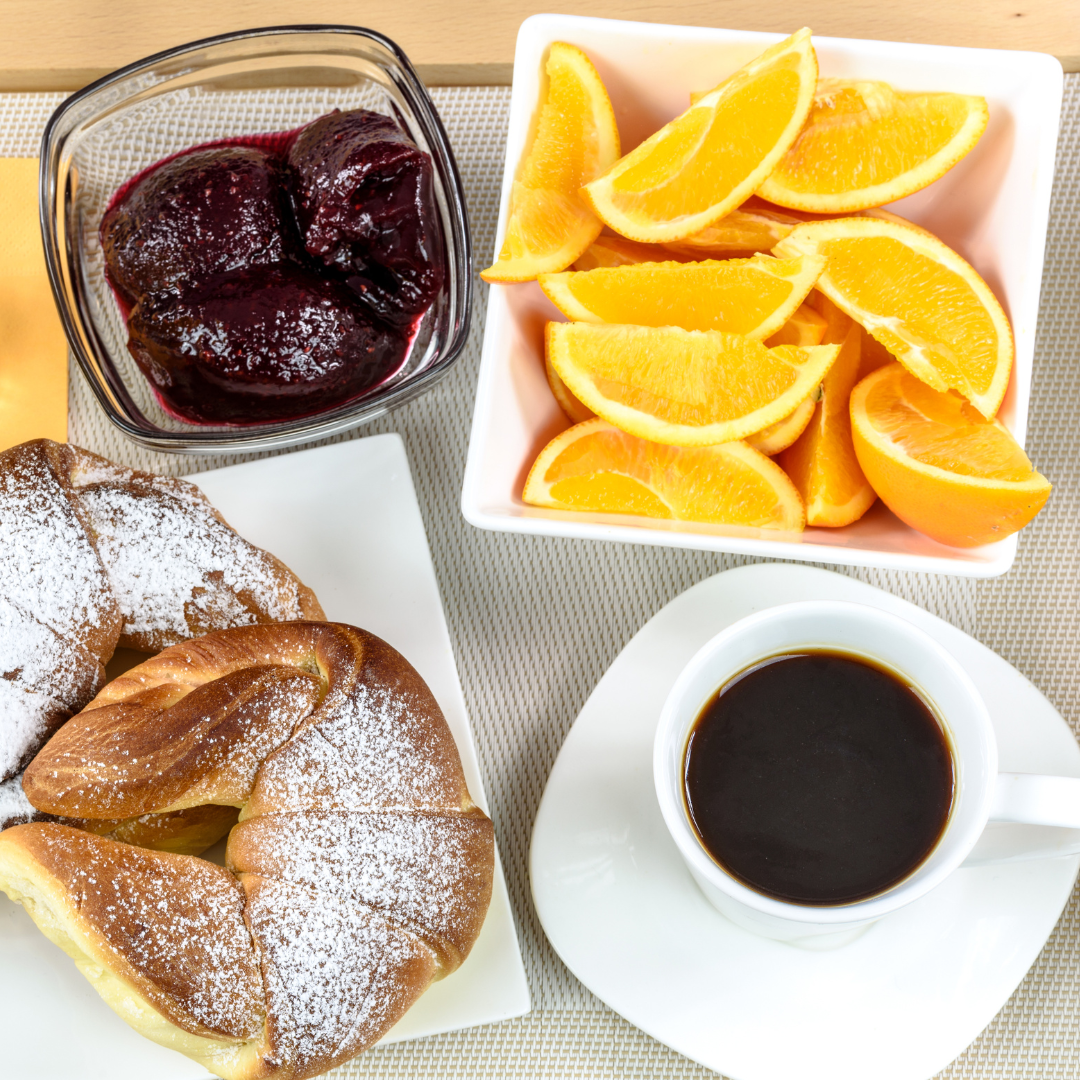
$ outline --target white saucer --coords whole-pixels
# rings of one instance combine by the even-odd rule
[[[907,602],[841,575],[808,567],[761,563],[720,574],[688,590],[657,614],[629,643],[594,690],[565,741],[549,779],[534,827],[531,852],[531,889],[543,928],[563,961],[589,989],[633,1024],[692,1059],[735,1080],[926,1080],[965,1049],[1004,1004],[1040,952],[1071,893],[1080,858],[1069,857],[959,870],[933,893],[870,928],[855,942],[833,951],[813,952],[757,937],[732,925],[709,905],[693,881],[663,823],[651,779],[653,733],[664,700],[679,671],[705,641],[731,623],[755,611],[794,600],[843,599],[879,607],[919,625],[957,658],[984,693],[998,737],[1001,770],[1080,776],[1080,750],[1069,728],[1045,698],[1011,666],[967,635]]]
[[[486,808],[483,784],[427,540],[401,437],[388,433],[245,463],[191,477],[242,536],[276,554],[314,590],[330,619],[361,625],[401,650],[429,684],[455,737],[471,795]],[[0,1076],[14,1080],[190,1080],[210,1077],[202,1066],[135,1033],[104,1003],[66,955],[43,936],[23,909],[0,894]],[[529,992],[498,852],[492,901],[480,935],[463,967],[452,976],[435,984],[382,1040],[394,1042],[502,1020],[530,1011]]]

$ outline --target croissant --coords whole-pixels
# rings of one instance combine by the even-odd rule
[[[0,827],[20,804],[16,785],[1,783],[17,775],[55,729],[91,699],[105,681],[104,666],[118,645],[148,652],[227,626],[325,616],[314,596],[280,561],[236,535],[193,484],[121,467],[78,447],[39,439],[0,453],[0,692]]]
[[[23,785],[32,805],[53,814],[102,819],[162,814],[208,805],[240,807],[240,821],[229,834],[226,869],[194,857],[147,850],[63,825],[31,822],[0,832],[0,889],[25,906],[38,926],[68,953],[110,1006],[141,1034],[184,1053],[226,1080],[301,1080],[345,1061],[380,1038],[430,984],[460,966],[479,934],[491,895],[494,864],[493,826],[469,795],[452,735],[426,683],[398,652],[370,633],[337,623],[298,622],[228,629],[166,650],[115,680],[52,738],[27,769]]]

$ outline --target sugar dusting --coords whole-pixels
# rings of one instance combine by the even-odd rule
[[[460,809],[464,786],[457,754],[446,754],[447,730],[441,716],[437,725],[406,696],[386,688],[359,685],[348,695],[329,695],[313,721],[262,766],[256,786],[257,804],[278,810],[403,808],[424,809]]]
[[[115,937],[117,951],[173,1000],[180,1026],[250,1035],[253,1013],[235,987],[246,985],[243,970],[259,965],[258,1011],[267,1017],[266,1063],[294,1075],[315,1075],[372,1044],[395,1023],[441,968],[456,966],[476,939],[490,896],[494,844],[489,820],[471,807],[452,737],[434,701],[416,690],[415,675],[404,661],[365,668],[365,648],[378,657],[383,644],[349,627],[310,623],[282,629],[281,655],[259,656],[262,664],[280,663],[286,653],[301,667],[299,640],[321,640],[339,670],[329,672],[330,690],[310,716],[310,696],[296,712],[293,735],[260,764],[244,820],[229,839],[230,867],[240,875],[246,946],[235,932],[235,913],[218,880],[210,880],[212,895],[203,906],[203,860],[138,851],[147,864],[116,885],[119,864],[72,870],[82,912]],[[250,756],[214,747],[215,766],[250,775]],[[89,745],[86,751],[99,754],[102,767],[132,768],[121,746]],[[209,988],[189,982],[181,957],[191,956]],[[152,864],[163,857],[183,869],[173,878]],[[170,728],[162,713],[149,709],[144,722]],[[358,685],[351,676],[358,671],[369,681]],[[212,942],[188,944],[204,933]],[[280,732],[281,716],[270,725]]]
[[[39,813],[30,803],[22,789],[22,779],[21,774],[0,783],[0,830],[14,825],[31,822]]]
[[[229,846],[230,865],[237,869],[276,877],[376,909],[393,921],[455,950],[463,946],[474,932],[477,905],[485,906],[491,883],[490,864],[483,859],[491,844],[491,823],[486,817],[459,813],[310,811],[297,813],[272,814],[246,821],[235,830]]]
[[[215,516],[208,505],[175,497],[146,484],[135,486],[94,485],[81,490],[81,500],[97,534],[97,548],[124,617],[124,635],[142,640],[155,649],[216,629],[268,621],[283,621],[302,618],[297,581],[282,582],[270,555],[248,543]]]
[[[104,678],[100,662],[109,658],[122,636],[125,644],[154,651],[178,641],[224,627],[303,618],[300,583],[270,555],[247,543],[223,523],[200,491],[188,482],[128,470],[76,448],[41,441],[11,448],[0,457],[0,782],[26,764],[52,731],[91,699]]]
[[[68,491],[55,479],[44,454],[11,454],[4,455],[6,468],[0,469],[0,593],[14,609],[22,612],[53,630],[59,637],[79,641],[85,627],[108,623],[115,606],[97,555]],[[17,624],[4,627],[5,636],[15,638],[19,630]],[[13,639],[11,647],[15,651],[22,642]]]
[[[262,1025],[263,997],[251,940],[242,916],[244,894],[230,873],[204,860],[149,852],[65,827],[45,825],[35,837],[35,856],[64,882],[70,902],[136,974],[136,984],[168,1018],[197,1033],[243,1039],[255,1035]]]
[[[324,893],[312,893],[291,882],[249,878],[243,882],[249,898],[244,912],[262,954],[268,1016],[272,1018],[277,1049],[300,1075],[309,1075],[343,1061],[369,1045],[394,1023],[427,985],[435,968],[432,952],[415,935],[391,925],[375,913]]]
[[[95,656],[5,598],[0,598],[0,712],[4,725],[3,739],[0,743],[0,777],[9,776],[26,764],[57,723],[65,719],[90,698],[104,680],[104,673]]]
[[[243,668],[198,687],[167,708],[152,700],[122,702],[85,711],[68,723],[39,753],[27,771],[27,791],[35,804],[56,813],[97,818],[124,818],[163,809],[183,799],[185,805],[211,803],[241,806],[248,798],[263,759],[284,742],[313,707],[320,691],[317,678],[289,666]],[[166,686],[149,692],[154,697]]]
[[[87,702],[96,688],[100,675],[95,658],[81,648],[90,631],[116,621],[115,605],[99,560],[72,501],[54,479],[44,454],[16,450],[2,455],[7,468],[0,468],[0,597],[0,676],[3,696],[0,705],[0,780],[8,778],[25,763],[53,727]]]

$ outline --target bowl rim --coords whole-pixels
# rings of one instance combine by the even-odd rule
[[[39,219],[48,276],[68,344],[94,396],[109,421],[135,443],[157,451],[197,455],[265,451],[303,444],[336,435],[367,423],[420,395],[445,376],[463,351],[469,337],[474,300],[471,232],[461,176],[446,130],[429,93],[404,51],[391,39],[378,31],[354,25],[311,23],[261,27],[210,36],[154,53],[108,73],[67,97],[50,116],[41,140],[38,186]],[[457,301],[446,346],[426,369],[380,396],[361,397],[324,412],[289,421],[209,429],[194,425],[176,432],[134,422],[124,403],[128,391],[85,345],[83,335],[97,344],[98,337],[92,317],[68,303],[62,267],[70,253],[61,249],[56,213],[59,164],[58,132],[71,112],[100,91],[153,67],[203,49],[259,38],[283,38],[301,34],[333,34],[365,38],[384,48],[392,56],[404,78],[395,81],[430,146],[432,163],[444,190],[450,230],[443,242],[459,286],[455,294]],[[109,383],[115,399],[102,383]]]

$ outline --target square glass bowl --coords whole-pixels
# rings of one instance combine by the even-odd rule
[[[1016,356],[1011,382],[999,416],[1022,445],[1026,435],[1035,333],[1063,83],[1061,65],[1052,57],[1040,54],[814,37],[821,76],[883,80],[902,90],[934,90],[983,95],[990,104],[989,126],[975,149],[940,180],[889,208],[932,231],[974,265],[1003,304],[1015,330]],[[529,470],[539,451],[569,424],[547,387],[543,358],[544,322],[563,318],[535,284],[491,286],[475,411],[462,498],[463,515],[475,526],[502,531],[695,548],[765,557],[987,577],[1007,572],[1016,554],[1017,536],[973,550],[947,547],[907,527],[879,502],[858,522],[841,529],[810,528],[799,534],[544,509],[525,505],[520,496]],[[783,36],[772,34],[628,22],[559,15],[538,15],[524,21],[517,40],[506,159],[495,253],[502,247],[512,182],[537,108],[546,53],[553,41],[566,41],[584,49],[597,68],[612,99],[625,153],[689,106],[689,92],[710,89]]]
[[[51,117],[43,139],[40,182],[41,221],[49,273],[71,348],[105,413],[132,441],[164,452],[211,453],[268,450],[310,441],[353,428],[420,394],[447,372],[466,343],[471,303],[470,240],[462,186],[447,136],[432,102],[404,53],[390,40],[370,30],[344,26],[301,26],[261,29],[219,36],[160,53],[109,75],[67,99]],[[407,362],[392,378],[355,400],[303,419],[239,426],[192,425],[166,414],[128,351],[126,322],[106,280],[99,228],[112,195],[126,180],[161,159],[212,140],[295,129],[337,108],[344,110],[363,107],[394,118],[432,159],[434,197],[446,264],[443,288],[420,322]]]

